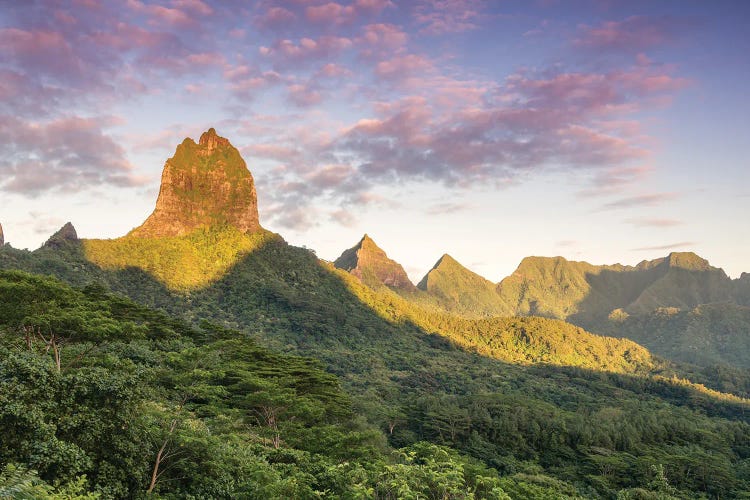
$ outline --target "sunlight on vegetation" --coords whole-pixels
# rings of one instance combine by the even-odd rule
[[[235,264],[244,256],[270,241],[281,238],[277,234],[263,230],[254,233],[246,234],[231,226],[217,228],[201,228],[185,236],[163,237],[136,237],[131,235],[109,240],[83,240],[83,247],[86,259],[104,269],[112,271],[124,269],[128,267],[137,267],[149,273],[171,290],[178,292],[187,292],[207,286],[221,278]]]

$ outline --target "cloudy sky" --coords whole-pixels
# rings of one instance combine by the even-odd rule
[[[745,25],[750,16],[750,1],[498,0],[257,0],[120,0],[0,1],[0,219],[9,243],[34,249],[65,221],[72,220],[81,237],[118,237],[141,223],[154,207],[162,167],[178,143],[213,126],[241,150],[257,183],[261,222],[293,243],[314,248],[320,257],[332,260],[367,232],[416,280],[445,252],[495,282],[511,272],[525,255],[556,255],[598,263],[635,263],[679,250],[693,250],[734,276],[750,269],[750,98],[750,40]]]

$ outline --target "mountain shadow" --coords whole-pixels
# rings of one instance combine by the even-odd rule
[[[692,491],[725,495],[740,488],[739,463],[750,436],[746,403],[728,395],[717,394],[685,380],[674,379],[669,372],[633,375],[546,364],[519,365],[488,358],[446,337],[433,334],[405,315],[394,316],[393,309],[401,306],[396,297],[375,293],[347,274],[322,263],[310,252],[274,239],[246,255],[217,282],[188,294],[173,293],[161,287],[151,275],[136,270],[102,271],[85,277],[94,266],[85,263],[79,245],[61,249],[56,266],[48,266],[55,254],[46,250],[24,256],[26,263],[38,259],[40,267],[60,271],[84,284],[88,280],[110,282],[139,301],[159,301],[163,308],[176,311],[193,321],[207,320],[238,327],[250,337],[283,351],[309,355],[321,359],[329,371],[338,375],[354,400],[355,408],[386,433],[396,447],[423,440],[448,444],[484,461],[507,475],[534,469],[578,484],[604,498],[623,487],[636,486],[647,477],[650,462],[664,463],[676,487]],[[683,467],[686,459],[709,475],[703,483]],[[674,443],[690,443],[691,452]]]

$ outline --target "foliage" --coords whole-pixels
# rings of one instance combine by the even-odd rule
[[[9,463],[0,473],[0,499],[33,500],[43,498],[47,500],[96,500],[100,498],[99,494],[85,492],[85,484],[86,478],[82,476],[67,484],[54,486],[48,484],[38,477],[36,471]]]
[[[86,258],[93,263],[106,270],[116,270],[134,267],[144,270],[166,285],[170,290],[185,292],[208,285],[223,275],[243,256],[267,242],[280,237],[272,233],[264,231],[246,234],[228,225],[218,228],[203,228],[191,233],[186,237],[165,237],[145,238],[129,235],[111,240],[84,240],[83,247]]]
[[[610,323],[602,326],[601,331],[620,337],[627,337],[643,345],[662,356],[676,360],[703,366],[728,365],[744,369],[750,369],[750,308],[729,303],[703,305],[687,310],[660,308],[646,314],[630,316],[615,324]]]
[[[679,368],[654,358],[631,343],[598,337],[561,322],[536,318],[469,321],[409,302],[386,289],[372,290],[348,274],[320,263],[311,253],[272,239],[239,260],[221,279],[187,294],[170,292],[149,276],[132,270],[107,271],[88,264],[76,248],[34,253],[0,252],[0,265],[47,270],[80,285],[102,281],[140,301],[185,316],[193,326],[128,301],[94,285],[70,292],[83,294],[94,308],[115,322],[130,322],[133,334],[72,342],[70,350],[96,345],[81,361],[56,373],[48,357],[23,349],[23,340],[9,323],[3,336],[12,369],[32,359],[44,382],[73,377],[85,386],[94,382],[78,372],[113,371],[116,380],[137,377],[137,389],[128,403],[138,409],[128,428],[142,455],[117,450],[117,460],[131,460],[133,467],[101,466],[115,457],[97,455],[75,436],[54,436],[81,457],[66,474],[85,475],[92,491],[142,493],[147,489],[159,448],[166,456],[153,492],[164,497],[261,498],[363,497],[394,494],[379,488],[384,479],[424,496],[423,486],[462,495],[533,498],[608,498],[659,494],[652,466],[660,464],[674,498],[737,497],[750,489],[750,428],[745,401],[708,390],[688,381]],[[55,429],[64,404],[41,407],[32,401],[44,394],[28,376],[23,383],[34,397],[10,394],[41,416],[48,429]],[[19,443],[0,460],[27,463]],[[98,413],[98,399],[79,398],[89,415]],[[43,479],[54,482],[52,469],[39,469]],[[318,358],[321,364],[301,358],[297,354]],[[393,455],[383,441],[402,451]],[[415,446],[427,447],[422,459]],[[456,473],[463,466],[463,483]]]

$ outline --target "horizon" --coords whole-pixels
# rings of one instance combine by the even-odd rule
[[[62,2],[53,9],[26,5],[3,6],[0,15],[1,146],[0,217],[6,241],[17,248],[36,248],[68,220],[83,238],[116,238],[141,224],[154,208],[163,163],[186,136],[196,139],[211,126],[240,150],[256,182],[261,223],[293,244],[314,249],[319,257],[333,261],[367,232],[416,284],[444,252],[493,283],[511,274],[525,256],[560,256],[572,261],[632,265],[677,251],[692,251],[734,278],[749,270],[750,235],[742,215],[750,212],[746,151],[750,111],[742,83],[750,76],[749,41],[743,26],[750,4],[735,1],[662,3],[644,2],[510,2],[499,7],[472,0],[403,3],[380,0],[239,3],[186,0],[147,2],[131,0],[119,8],[88,1]]]

